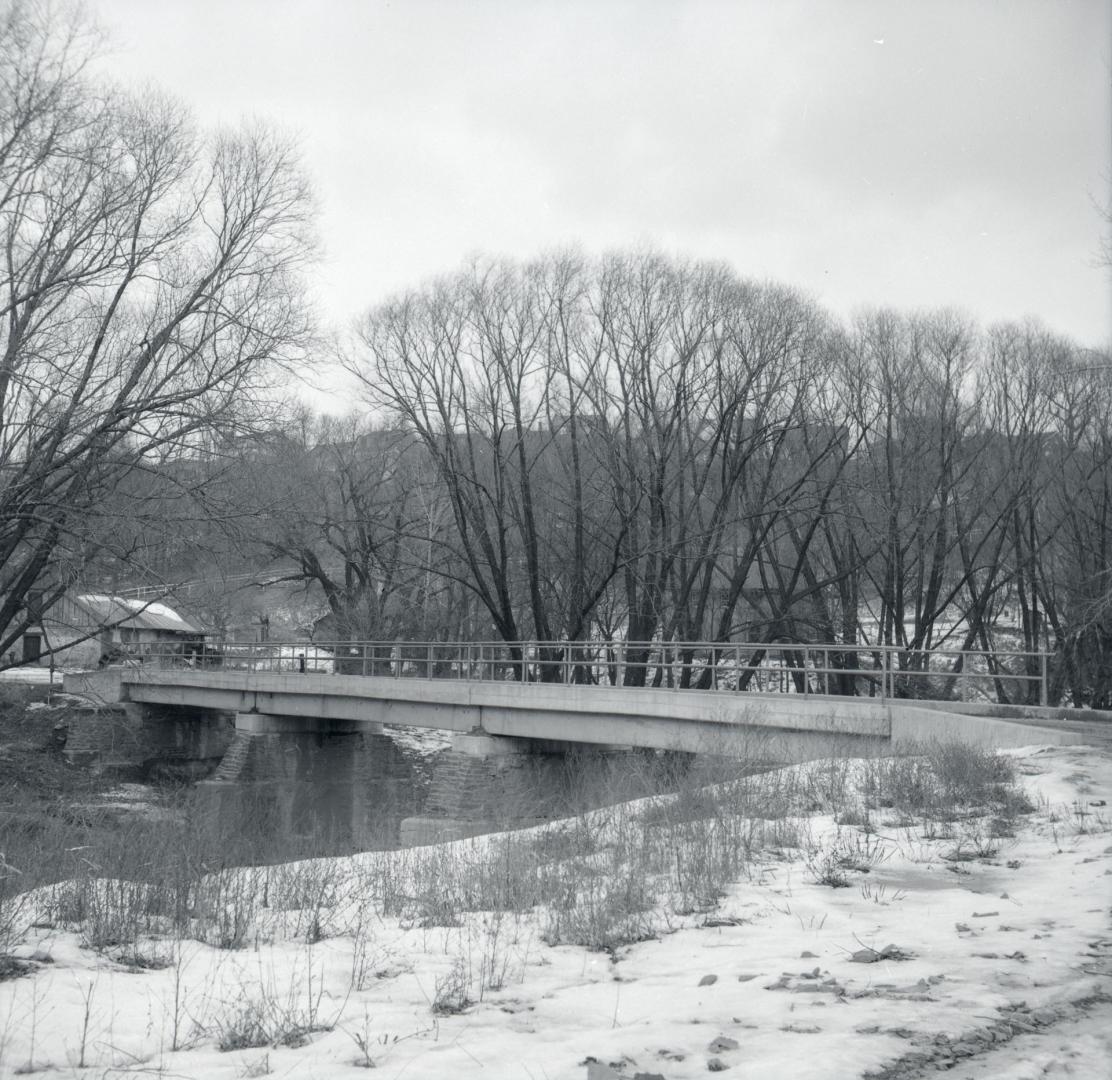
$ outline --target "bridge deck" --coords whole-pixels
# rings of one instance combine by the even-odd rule
[[[758,742],[778,741],[780,751],[794,757],[844,751],[867,741],[890,745],[937,737],[957,737],[999,745],[1082,741],[1077,737],[1047,728],[1015,725],[1008,720],[964,715],[911,702],[839,696],[737,693],[496,681],[469,681],[346,675],[128,667],[66,677],[66,690],[139,704],[236,712],[239,728],[259,732],[355,730],[362,725],[393,724],[564,743],[628,745],[693,752],[749,753]]]

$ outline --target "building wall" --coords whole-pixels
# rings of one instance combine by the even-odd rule
[[[43,631],[43,648],[61,648],[60,652],[42,656],[38,661],[38,666],[78,669],[95,668],[103,651],[103,644],[96,636],[79,642],[82,633],[73,628],[58,625],[52,626],[44,620]],[[68,642],[77,642],[68,646]]]
[[[86,610],[65,596],[44,614],[40,626],[29,629],[28,633],[40,636],[42,650],[53,649],[58,651],[39,657],[36,666],[79,670],[96,668],[105,652],[118,652],[138,658],[151,650],[181,644],[197,637],[170,631],[122,627],[98,631]],[[20,647],[13,650],[17,662],[22,654]]]

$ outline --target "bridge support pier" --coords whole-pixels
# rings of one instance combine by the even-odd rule
[[[567,747],[540,743],[535,740],[475,732],[452,734],[450,747],[439,754],[434,767],[423,815],[401,820],[400,839],[402,846],[418,846],[459,839],[509,828],[521,828],[547,820],[544,792],[558,789],[558,772],[563,768]]]
[[[533,752],[531,741],[510,736],[491,735],[484,732],[475,731],[468,733],[454,733],[450,739],[450,752],[473,758],[487,758],[529,754]]]

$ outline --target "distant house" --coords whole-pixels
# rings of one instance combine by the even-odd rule
[[[23,634],[21,659],[25,663],[75,668],[92,668],[102,663],[130,659],[143,659],[148,654],[168,649],[187,653],[200,650],[207,632],[164,604],[101,594],[76,594],[64,597],[38,616],[37,622]]]

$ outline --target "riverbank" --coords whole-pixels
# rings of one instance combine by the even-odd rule
[[[75,711],[76,700],[60,692],[60,688],[43,683],[33,684],[9,681],[0,683],[0,806],[10,807],[29,802],[40,803],[58,798],[83,797],[109,787],[112,780],[67,765],[62,756],[70,723]]]
[[[719,1070],[738,1077],[909,1078],[946,1070],[959,1077],[1104,1076],[1112,1058],[1106,1019],[1112,999],[1112,928],[1109,921],[1112,754],[1071,746],[976,758],[951,752],[891,762],[819,763],[608,808],[526,831],[421,849],[224,872],[182,885],[176,915],[172,882],[143,888],[96,880],[39,891],[19,911],[8,950],[26,972],[0,983],[0,1066],[100,1076],[108,1069],[190,1077],[353,1076],[372,1064],[386,1075],[407,1077],[688,1078]]]

